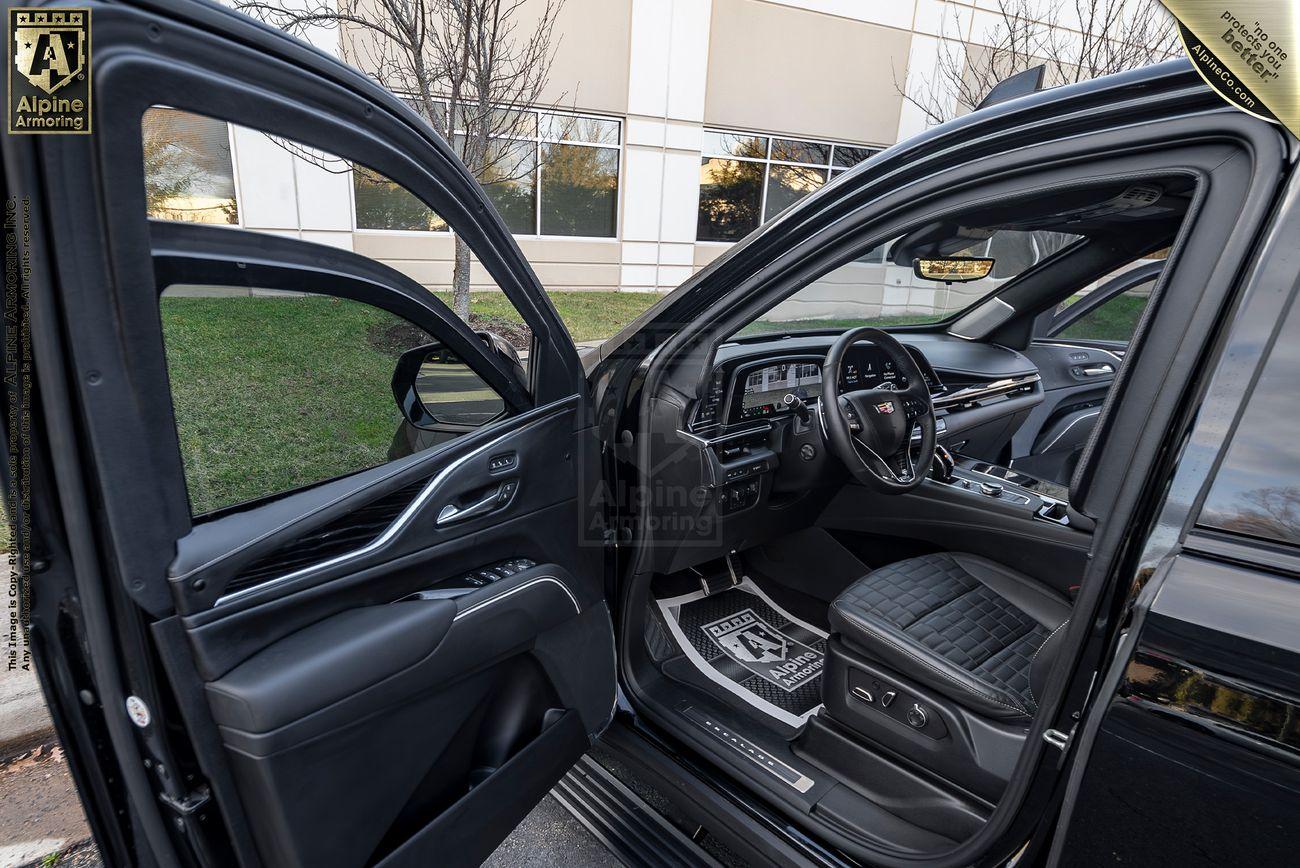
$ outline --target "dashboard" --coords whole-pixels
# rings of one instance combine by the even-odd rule
[[[722,364],[716,369],[704,400],[697,405],[693,425],[732,424],[793,413],[792,403],[787,403],[787,396],[794,396],[806,403],[814,403],[822,393],[822,364],[825,353],[809,353]],[[846,352],[839,385],[845,391],[873,388],[905,389],[908,379],[898,371],[893,361],[879,347],[863,344],[850,347]],[[912,347],[908,347],[933,395],[944,393],[944,386],[922,352]]]

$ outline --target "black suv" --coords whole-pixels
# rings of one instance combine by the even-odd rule
[[[889,148],[768,223],[583,359],[509,232],[450,149],[398,99],[310,47],[212,4],[94,3],[95,135],[5,138],[6,191],[30,204],[30,236],[9,230],[11,247],[29,259],[36,418],[29,432],[6,431],[8,448],[30,434],[29,503],[10,504],[30,526],[31,640],[40,674],[98,844],[108,864],[384,866],[478,863],[552,787],[630,863],[707,862],[718,855],[756,864],[1288,864],[1300,843],[1300,447],[1289,433],[1300,377],[1295,141],[1280,128],[1225,106],[1181,61],[1001,102]],[[305,289],[385,309],[434,339],[400,361],[391,386],[406,423],[387,464],[192,519],[160,332],[159,294],[183,273],[192,282]],[[469,329],[432,295],[393,270],[347,251],[228,228],[145,220],[139,118],[155,104],[201,112],[362,161],[442,214],[525,318],[532,337],[524,362]],[[881,269],[887,285],[848,316],[818,307],[852,268]],[[1128,330],[1081,329],[1119,298],[1131,309]],[[948,300],[943,315],[899,325],[938,293]],[[439,404],[435,394],[471,380],[476,398]]]

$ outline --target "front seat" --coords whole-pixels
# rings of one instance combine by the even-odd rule
[[[877,569],[852,584],[830,605],[829,623],[851,653],[879,663],[909,682],[927,688],[980,716],[1002,722],[1027,723],[1037,710],[1037,701],[1071,612],[1069,602],[1030,577],[983,557],[959,552],[943,552],[907,559]]]

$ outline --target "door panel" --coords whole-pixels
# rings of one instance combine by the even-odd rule
[[[1015,468],[1031,475],[1068,485],[1078,458],[1089,438],[1122,359],[1111,351],[1078,345],[1052,342],[1035,342],[1025,352],[1039,369],[1044,397],[1014,433],[1011,444],[1011,453]]]
[[[38,225],[50,227],[49,258],[40,277],[51,285],[40,328],[45,396],[67,405],[54,424],[85,462],[60,465],[59,492],[93,513],[95,528],[77,528],[79,601],[97,651],[91,694],[111,723],[111,745],[132,790],[112,801],[125,838],[144,827],[151,837],[132,840],[137,863],[179,864],[187,850],[219,854],[213,864],[343,865],[475,862],[496,846],[607,724],[614,704],[613,636],[603,592],[603,550],[584,533],[600,470],[583,372],[562,323],[482,190],[422,121],[364,77],[228,10],[195,3],[167,10],[144,3],[95,8],[97,135],[21,143],[41,170],[24,175]],[[504,413],[481,427],[410,455],[369,457],[348,468],[267,486],[253,498],[192,516],[159,301],[161,289],[195,283],[318,294],[380,308],[433,337],[503,400]],[[358,156],[443,216],[522,316],[533,336],[526,383],[426,290],[390,269],[345,251],[228,228],[152,225],[147,221],[140,118],[156,104],[257,128],[345,158]],[[131,727],[123,713],[127,694],[150,714]],[[396,415],[391,373],[384,373],[378,395]],[[52,374],[51,357],[67,365],[67,380]],[[82,751],[80,760],[98,769],[103,757]],[[506,563],[489,581],[481,570]]]
[[[1011,454],[1017,470],[1068,486],[1078,461],[1092,433],[1129,344],[1165,264],[1163,259],[1142,264],[1114,277],[1082,297],[1042,313],[1034,320],[1035,340],[1026,352],[1040,369],[1045,397],[1012,437]]]

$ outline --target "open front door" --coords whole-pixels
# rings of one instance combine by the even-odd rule
[[[109,864],[378,865],[477,864],[587,749],[612,716],[615,650],[603,590],[603,553],[586,517],[600,473],[585,383],[572,343],[501,220],[444,143],[398,101],[345,67],[232,12],[200,5],[180,11],[115,4],[93,7],[96,99],[93,136],[7,137],[4,155],[9,192],[30,198],[31,315],[39,409],[33,442],[32,548],[43,563],[33,578],[32,642],[39,670],[104,858]],[[410,192],[465,240],[532,333],[522,362],[473,332],[428,290],[387,266],[349,251],[240,229],[148,221],[141,120],[160,108],[261,131],[272,148],[287,143],[365,168]]]

